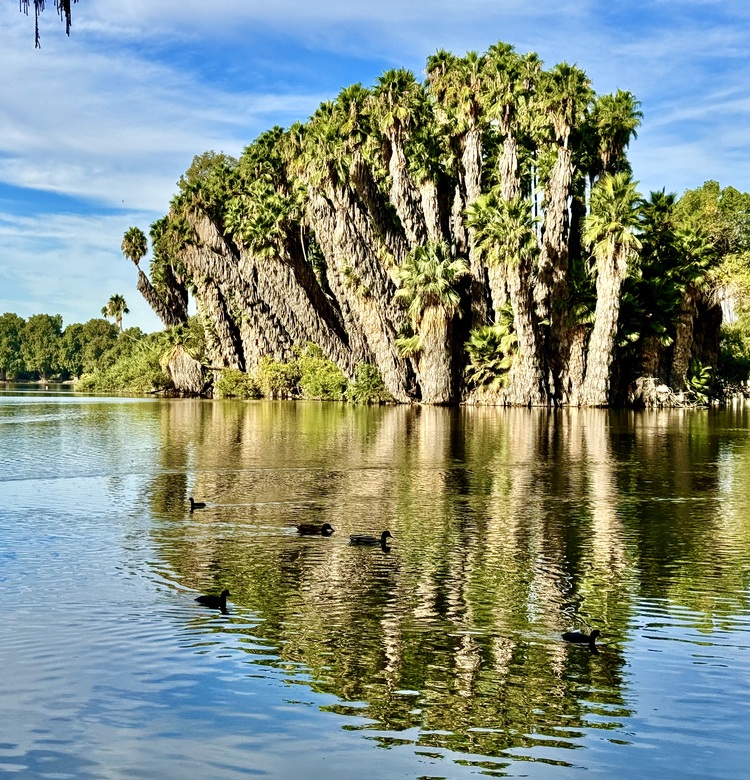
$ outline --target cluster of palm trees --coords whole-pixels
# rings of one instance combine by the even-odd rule
[[[322,105],[307,122],[268,131],[247,147],[239,160],[211,152],[196,157],[181,182],[168,214],[152,226],[151,280],[139,267],[138,288],[168,327],[186,321],[188,289],[193,293],[205,328],[210,364],[251,371],[265,355],[289,360],[298,346],[313,342],[352,379],[361,363],[376,365],[391,395],[398,401],[446,404],[467,401],[529,405],[571,404],[605,406],[623,399],[629,383],[644,371],[683,390],[691,358],[709,359],[715,339],[703,332],[718,329],[700,280],[712,261],[711,249],[696,231],[680,230],[673,215],[674,199],[656,192],[647,203],[638,195],[625,154],[641,120],[638,101],[627,91],[597,97],[582,69],[563,63],[546,70],[535,54],[520,55],[509,45],[499,42],[483,54],[454,55],[442,50],[428,58],[424,82],[407,70],[386,70],[370,90],[357,83]],[[123,252],[137,265],[146,252],[146,235],[132,227],[123,240]]]

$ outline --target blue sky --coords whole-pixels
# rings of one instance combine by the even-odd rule
[[[81,0],[74,6],[72,35],[68,39],[50,1],[41,19],[42,49],[34,50],[33,18],[19,14],[17,0],[2,0],[0,7],[0,257],[0,312],[62,314],[65,325],[96,317],[112,293],[124,294],[131,312],[124,322],[151,332],[161,325],[135,289],[136,270],[120,253],[121,234],[133,224],[147,232],[152,221],[166,213],[177,182],[195,154],[211,149],[234,155],[266,128],[308,118],[319,104],[355,81],[370,86],[387,67],[408,67],[421,77],[427,56],[442,47],[460,55],[504,40],[521,52],[536,51],[548,67],[565,60],[584,69],[600,95],[621,88],[636,93],[645,117],[629,155],[642,192],[664,188],[679,194],[710,179],[750,192],[750,5],[744,0],[609,0],[535,0],[378,0],[210,0]]]

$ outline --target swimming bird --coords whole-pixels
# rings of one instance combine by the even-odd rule
[[[589,634],[577,631],[563,633],[562,638],[566,641],[573,643],[584,644],[588,644],[591,648],[595,648],[596,639],[600,636],[600,631],[596,629]]]
[[[334,531],[333,527],[328,523],[320,524],[308,523],[304,523],[296,526],[298,532],[303,535],[315,535],[330,536]]]
[[[219,596],[213,595],[201,595],[194,600],[204,606],[215,609],[219,609],[225,613],[226,611],[226,601],[230,593],[227,589],[224,589]]]
[[[190,513],[197,509],[202,509],[206,508],[206,502],[198,502],[194,501],[193,496],[189,497],[190,507]]]
[[[365,534],[354,534],[350,535],[350,544],[354,545],[383,546],[387,546],[387,538],[393,538],[391,532],[385,529],[379,537]]]

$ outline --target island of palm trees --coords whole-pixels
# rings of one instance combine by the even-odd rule
[[[269,130],[248,146],[238,160],[214,151],[198,155],[182,178],[168,214],[150,226],[153,253],[148,276],[138,264],[147,252],[147,237],[135,226],[126,232],[121,249],[138,266],[138,288],[168,329],[160,351],[178,390],[209,393],[247,381],[275,395],[295,395],[306,371],[299,361],[313,361],[317,378],[303,392],[309,397],[341,397],[347,386],[377,388],[376,399],[437,404],[471,403],[604,406],[631,402],[657,386],[674,398],[705,400],[719,363],[722,309],[750,264],[750,196],[711,183],[680,198],[661,192],[640,196],[625,153],[643,117],[631,92],[596,95],[584,71],[564,63],[546,69],[535,54],[522,54],[500,42],[483,54],[438,52],[428,59],[423,82],[408,70],[387,70],[371,89],[355,83],[321,106],[307,122]],[[121,324],[124,302],[116,295],[103,311]],[[198,313],[188,328],[188,294],[195,298]],[[726,271],[728,256],[734,259],[734,277]]]

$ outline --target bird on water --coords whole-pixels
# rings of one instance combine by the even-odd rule
[[[227,589],[224,589],[219,596],[213,595],[201,595],[194,600],[204,606],[214,609],[219,609],[223,612],[226,612],[226,601],[230,593]]]
[[[595,629],[589,634],[577,631],[563,633],[562,638],[568,642],[582,644],[588,644],[591,648],[595,648],[596,639],[599,637],[601,632],[597,629]]]
[[[334,532],[334,528],[328,523],[320,524],[308,523],[304,523],[296,526],[298,532],[303,535],[316,535],[329,536]]]
[[[193,496],[189,497],[190,507],[190,513],[198,509],[202,509],[206,508],[206,502],[198,502],[194,501]]]
[[[387,538],[393,538],[391,532],[385,529],[379,537],[365,534],[354,534],[350,535],[350,544],[354,545],[381,546],[387,546]]]

